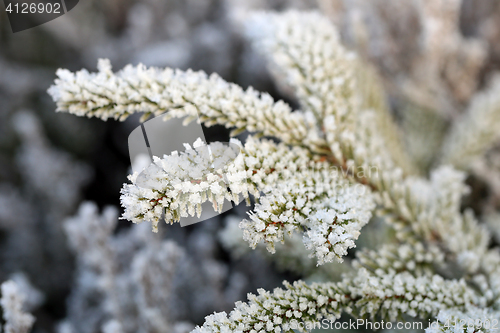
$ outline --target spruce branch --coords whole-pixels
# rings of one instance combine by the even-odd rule
[[[444,264],[445,255],[437,245],[428,245],[419,242],[414,244],[403,243],[401,244],[387,244],[376,250],[363,250],[356,253],[356,258],[353,262],[354,268],[359,269],[363,267],[372,273],[381,270],[385,272],[396,271],[397,273],[406,271],[416,276],[431,275],[435,272],[436,268]]]
[[[96,117],[106,120],[110,118],[123,120],[135,113],[144,113],[142,120],[146,120],[151,116],[165,115],[165,120],[174,117],[185,117],[188,122],[199,118],[207,126],[218,124],[234,129],[233,135],[245,130],[269,136],[274,136],[289,144],[309,147],[314,151],[324,151],[325,144],[315,126],[314,119],[306,113],[292,110],[287,104],[281,101],[275,102],[270,95],[258,92],[251,88],[244,90],[239,86],[225,81],[216,74],[208,76],[203,72],[184,71],[168,68],[164,69],[148,68],[143,65],[133,66],[129,65],[117,73],[113,73],[109,60],[100,59],[98,65],[98,73],[89,73],[86,69],[73,73],[64,69],[58,69],[56,82],[48,91],[57,104],[57,111],[66,112],[79,116]]]
[[[471,160],[489,148],[498,137],[494,127],[498,121],[500,79],[496,78],[491,88],[475,97],[466,115],[453,126],[443,148],[445,153],[440,166],[430,171],[430,179],[417,176],[399,145],[397,129],[385,104],[381,85],[374,72],[343,46],[333,25],[316,13],[287,12],[283,14],[257,14],[250,22],[247,34],[259,49],[269,56],[274,67],[296,91],[302,111],[294,111],[283,102],[274,102],[270,96],[226,82],[217,76],[198,72],[128,66],[114,74],[108,61],[100,60],[98,73],[59,71],[56,83],[49,91],[61,110],[81,116],[124,119],[133,113],[144,112],[144,116],[185,117],[187,122],[198,118],[207,125],[219,124],[234,129],[233,135],[243,131],[258,132],[243,144],[236,140],[229,147],[217,142],[207,146],[199,140],[182,152],[158,158],[140,174],[131,175],[122,190],[121,202],[125,210],[123,217],[136,223],[151,221],[155,231],[161,218],[172,224],[182,217],[200,215],[203,202],[212,202],[214,210],[221,211],[224,201],[255,198],[257,203],[247,219],[240,223],[244,238],[254,248],[263,241],[270,252],[289,235],[302,234],[304,243],[320,264],[342,259],[358,237],[360,229],[368,222],[374,209],[393,226],[399,243],[381,246],[377,251],[360,251],[354,264],[358,274],[345,277],[342,281],[308,285],[297,281],[271,293],[260,289],[258,296],[250,295],[248,303],[238,303],[228,317],[225,313],[211,315],[195,332],[223,332],[290,331],[298,322],[313,323],[325,318],[335,320],[344,312],[359,318],[397,320],[404,314],[420,319],[465,318],[474,315],[496,316],[500,306],[500,251],[490,248],[490,234],[470,210],[461,211],[461,197],[469,191],[465,183],[466,174],[456,168],[466,169]],[[446,280],[435,272],[443,262],[457,266],[461,279]],[[276,137],[281,143],[257,139],[263,135]]]
[[[376,139],[384,142],[384,148],[376,151],[389,158],[408,173],[415,173],[401,145],[397,128],[388,109],[381,83],[374,69],[357,57],[355,53],[342,46],[337,29],[323,16],[315,12],[289,11],[283,14],[269,13],[255,13],[247,23],[246,34],[257,50],[269,58],[271,67],[293,88],[301,105],[303,110],[311,110],[316,117],[318,125],[330,139],[330,144],[335,143],[334,155],[341,163],[352,158],[348,152],[365,142],[359,136],[364,128],[358,124],[358,119],[365,117],[365,113],[372,113],[373,120],[364,123],[374,129]]]
[[[394,321],[404,314],[425,319],[435,317],[441,309],[455,308],[461,310],[467,306],[482,302],[472,289],[468,288],[463,280],[458,281],[454,280],[446,281],[439,275],[415,277],[407,272],[401,273],[392,272],[373,275],[362,267],[355,277],[349,277],[338,283],[314,283],[309,285],[299,281],[290,284],[285,282],[285,289],[277,288],[272,292],[260,289],[258,295],[249,294],[249,303],[238,302],[235,309],[228,315],[224,312],[207,316],[204,326],[195,328],[194,333],[223,332],[258,332],[262,330],[269,332],[285,332],[293,328],[303,332],[304,328],[311,327],[324,319],[335,321],[344,311],[357,318],[380,319]]]
[[[216,143],[210,144],[210,149],[200,141],[182,153],[155,159],[155,163],[145,170],[147,184],[138,184],[138,173],[130,177],[132,183],[124,186],[121,200],[125,210],[123,217],[133,222],[152,221],[154,231],[164,212],[166,222],[174,222],[189,215],[201,214],[201,204],[208,201],[213,203],[214,209],[221,208],[224,200],[238,201],[240,195],[247,199],[252,195],[259,199],[249,219],[242,221],[239,226],[244,230],[243,237],[254,248],[260,241],[265,241],[270,252],[274,252],[274,242],[284,242],[284,235],[306,230],[304,240],[307,248],[311,249],[321,264],[335,259],[340,260],[354,244],[359,235],[359,230],[369,221],[374,205],[370,190],[366,187],[349,182],[340,172],[332,169],[328,163],[310,154],[308,150],[297,147],[292,148],[266,140],[260,140],[249,137],[239,154]]]

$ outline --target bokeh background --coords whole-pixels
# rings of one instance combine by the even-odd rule
[[[271,259],[262,251],[248,251],[238,235],[237,225],[247,209],[244,205],[212,220],[183,228],[178,225],[162,225],[159,235],[152,235],[147,224],[132,227],[128,221],[118,221],[120,189],[130,171],[127,137],[139,123],[135,117],[123,122],[86,119],[55,112],[55,105],[46,92],[59,68],[96,70],[97,58],[109,58],[117,71],[128,63],[216,72],[226,80],[246,87],[251,86],[296,106],[293,94],[267,67],[265,60],[242,38],[242,23],[251,10],[320,10],[338,27],[345,45],[355,50],[376,67],[383,80],[394,116],[405,135],[406,148],[423,170],[430,168],[448,124],[462,113],[473,94],[485,86],[490,74],[500,68],[500,3],[495,0],[448,0],[430,1],[368,0],[147,0],[80,0],[79,5],[66,15],[36,28],[12,34],[2,3],[0,9],[0,280],[14,279],[27,295],[27,308],[37,319],[33,332],[187,332],[210,313],[231,310],[235,301],[245,299],[247,292],[278,287],[284,279],[337,279],[346,268],[340,265],[317,269],[315,263],[290,243],[286,256]],[[486,206],[498,206],[500,195],[500,156],[498,147],[490,151],[468,181],[473,190],[468,200],[478,212]],[[386,230],[373,221],[358,246],[374,246],[384,240]],[[205,130],[209,140],[227,137],[226,129],[217,126]]]

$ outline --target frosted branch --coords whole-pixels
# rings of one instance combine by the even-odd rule
[[[319,151],[324,144],[315,128],[314,120],[298,110],[293,112],[287,104],[281,101],[275,102],[270,95],[258,92],[251,88],[244,90],[239,86],[225,81],[215,74],[208,76],[203,72],[184,71],[167,68],[163,70],[155,68],[146,68],[143,64],[135,67],[130,65],[113,74],[109,60],[99,60],[98,73],[90,73],[84,69],[75,73],[62,69],[57,70],[58,78],[48,92],[57,104],[57,110],[71,113],[79,116],[96,117],[104,120],[111,118],[123,120],[135,113],[144,113],[143,120],[151,116],[165,115],[166,119],[173,117],[188,117],[187,120],[199,119],[208,126],[218,124],[235,129],[234,134],[245,130],[279,138],[288,144],[303,145]]]
[[[32,315],[23,311],[24,301],[24,295],[20,294],[17,284],[12,281],[2,282],[1,289],[2,296],[0,301],[3,311],[3,317],[5,321],[4,331],[7,333],[26,333],[30,332],[35,319]]]

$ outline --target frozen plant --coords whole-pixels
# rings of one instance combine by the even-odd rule
[[[328,265],[317,265],[316,261],[310,258],[310,253],[302,244],[302,237],[299,233],[295,233],[286,239],[285,243],[275,243],[275,253],[269,253],[266,249],[265,245],[261,243],[257,246],[258,254],[264,255],[267,260],[275,264],[280,271],[290,271],[307,278],[331,280],[334,277],[339,277],[352,267],[351,266],[333,262]],[[239,228],[240,217],[232,215],[226,219],[225,228],[219,232],[219,238],[222,244],[235,260],[246,257],[251,250],[247,244],[240,242],[243,237],[243,230]]]
[[[472,210],[461,208],[461,198],[469,193],[464,166],[453,157],[462,156],[472,159],[485,153],[494,141],[497,123],[476,118],[485,116],[495,121],[500,111],[493,95],[481,92],[472,99],[470,110],[482,111],[467,113],[447,134],[445,142],[464,143],[444,148],[450,157],[435,162],[429,178],[419,176],[424,171],[410,164],[411,159],[399,145],[398,128],[392,120],[382,89],[374,71],[355,54],[343,46],[333,25],[318,13],[289,11],[283,14],[257,13],[249,21],[246,34],[258,50],[268,56],[274,71],[295,90],[301,109],[294,111],[283,101],[275,102],[269,95],[229,83],[214,74],[130,65],[115,74],[109,62],[101,59],[98,72],[58,70],[58,78],[49,91],[57,104],[57,110],[83,116],[124,120],[132,114],[144,112],[143,120],[151,116],[199,118],[206,126],[218,124],[234,129],[232,135],[247,131],[252,133],[244,143],[233,141],[239,150],[223,149],[220,143],[186,145],[186,151],[158,158],[140,175],[134,174],[122,190],[123,217],[137,223],[151,220],[154,230],[163,216],[169,224],[184,216],[200,214],[201,203],[212,202],[216,210],[224,200],[255,197],[256,203],[248,218],[240,223],[244,238],[253,248],[263,241],[270,252],[276,252],[275,244],[298,234],[318,265],[327,265],[333,260],[342,261],[372,216],[382,219],[394,229],[394,243],[356,252],[355,271],[341,280],[308,284],[304,282],[284,283],[285,287],[250,295],[248,303],[238,302],[234,311],[212,314],[193,332],[278,332],[310,326],[321,319],[338,320],[343,312],[355,317],[395,321],[407,316],[420,320],[439,319],[449,315],[465,319],[476,315],[497,317],[500,306],[500,250],[491,246],[491,237],[485,225],[479,222]],[[486,133],[481,142],[474,142],[474,133]],[[265,139],[261,136],[274,136],[280,143]],[[211,164],[212,159],[225,161],[220,165]]]
[[[1,284],[1,297],[0,302],[3,312],[3,317],[5,321],[4,330],[7,333],[27,333],[30,331],[35,319],[31,314],[25,312],[23,308],[24,304],[24,295],[22,295],[17,284],[13,281],[9,280]]]

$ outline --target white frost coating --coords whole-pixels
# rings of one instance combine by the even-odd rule
[[[390,161],[407,170],[411,170],[408,158],[401,146],[397,131],[387,107],[383,90],[379,89],[381,84],[376,73],[352,52],[342,45],[337,30],[327,18],[315,12],[289,11],[281,14],[271,13],[256,13],[247,21],[246,35],[253,43],[256,49],[270,59],[270,68],[276,72],[277,79],[283,79],[295,89],[295,93],[305,113],[315,118],[322,130],[322,134],[329,144],[331,152],[340,163],[346,162],[351,159],[364,161],[373,166],[377,160],[377,165],[394,167]]]
[[[355,64],[357,56],[342,46],[336,29],[325,17],[317,13],[305,13],[290,11],[285,14],[263,13],[256,14],[248,20],[246,32],[248,37],[255,43],[256,49],[269,56],[277,69],[295,89],[297,95],[305,110],[313,113],[321,123],[326,116],[334,115],[337,122],[343,127],[347,118],[353,119],[355,108],[360,106],[356,104],[355,83]]]
[[[413,317],[421,317],[436,316],[442,307],[451,308],[455,307],[462,308],[466,304],[478,301],[472,290],[466,286],[465,281],[445,280],[438,275],[415,278],[407,272],[396,274],[392,272],[381,274],[372,274],[362,268],[354,278],[350,277],[338,283],[315,283],[308,285],[300,281],[291,284],[284,282],[286,289],[276,288],[272,293],[259,288],[258,295],[249,294],[247,303],[238,302],[235,309],[228,315],[224,312],[207,316],[204,325],[195,329],[193,333],[226,332],[286,332],[292,328],[304,333],[307,326],[324,319],[336,321],[344,310],[356,317],[364,315],[373,320],[378,313],[386,320],[395,321],[403,313]]]
[[[284,14],[266,13],[255,14],[248,20],[246,32],[247,36],[255,45],[255,49],[264,54],[270,58],[271,66],[277,73],[279,78],[285,78],[286,82],[293,87],[304,112],[314,118],[321,129],[320,135],[331,145],[334,141],[341,148],[330,147],[335,157],[341,162],[348,160],[351,156],[345,156],[348,149],[354,145],[356,128],[355,122],[361,111],[361,99],[360,92],[356,90],[356,72],[357,58],[355,54],[349,51],[340,44],[338,33],[334,26],[323,16],[313,12],[303,13],[296,11],[289,11]]]
[[[239,156],[234,150],[217,143],[206,146],[201,142],[196,143],[194,149],[187,145],[187,151],[158,159],[140,175],[135,174],[129,177],[132,183],[124,186],[121,200],[125,210],[123,217],[137,223],[151,220],[155,231],[164,211],[166,221],[171,223],[189,215],[201,214],[201,204],[207,201],[213,202],[214,209],[221,208],[224,200],[238,201],[240,194],[248,200],[249,194],[261,199],[247,220],[242,221],[240,225],[244,232],[243,237],[253,249],[260,241],[265,241],[270,252],[274,252],[274,242],[284,242],[284,236],[295,231],[300,232],[306,227],[305,244],[319,260],[319,264],[330,262],[335,258],[339,260],[347,253],[347,249],[353,247],[361,229],[371,217],[371,211],[375,208],[370,190],[365,186],[352,184],[326,163],[312,159],[307,150],[296,147],[292,150],[283,144],[276,144],[266,140],[259,140],[249,137]],[[138,177],[146,177],[145,181],[138,185]]]
[[[133,113],[144,113],[144,119],[152,115],[156,116],[165,114],[166,118],[188,116],[188,120],[193,120],[198,118],[207,125],[220,124],[230,128],[236,128],[236,133],[245,130],[275,136],[288,143],[300,145],[308,145],[314,150],[325,143],[319,138],[314,122],[299,111],[293,112],[287,104],[281,101],[275,102],[270,95],[258,92],[251,88],[244,90],[239,86],[225,81],[215,74],[208,76],[203,72],[184,71],[167,68],[163,70],[155,68],[148,68],[143,65],[133,66],[129,65],[117,73],[112,72],[109,60],[99,59],[98,73],[90,73],[84,69],[75,73],[62,69],[57,70],[58,78],[48,92],[57,104],[57,110],[71,113],[80,116],[96,117],[106,120],[110,118],[123,120]]]
[[[391,119],[382,113],[384,94],[368,87],[376,81],[361,69],[362,63],[341,45],[335,29],[326,19],[315,13],[288,12],[283,14],[263,14],[256,16],[248,31],[258,49],[269,55],[275,68],[296,90],[302,110],[293,112],[285,103],[276,103],[268,96],[230,84],[213,75],[209,77],[200,72],[151,69],[130,66],[114,74],[108,62],[101,61],[98,73],[60,71],[56,84],[50,91],[61,110],[81,115],[125,119],[130,113],[146,111],[146,116],[165,114],[166,118],[189,116],[188,121],[198,118],[207,125],[220,124],[237,129],[233,134],[246,130],[276,137],[280,143],[249,137],[238,156],[225,156],[215,145],[208,147],[198,144],[184,152],[158,158],[141,174],[132,175],[122,191],[122,204],[125,209],[124,217],[134,222],[152,221],[154,229],[163,215],[172,223],[183,216],[199,214],[202,202],[211,201],[217,209],[222,201],[255,196],[256,204],[248,219],[240,223],[244,238],[253,247],[264,242],[270,252],[288,236],[300,237],[320,264],[342,259],[357,238],[360,230],[370,218],[376,202],[380,218],[391,224],[395,231],[394,244],[385,244],[373,252],[359,251],[355,263],[358,272],[337,283],[287,285],[287,290],[259,291],[259,296],[250,296],[249,304],[239,303],[231,314],[220,313],[207,317],[205,324],[195,332],[278,332],[290,330],[295,320],[310,323],[326,318],[337,319],[344,312],[357,318],[379,316],[385,320],[395,321],[403,314],[423,320],[435,317],[441,310],[453,310],[461,318],[468,318],[471,308],[500,309],[500,254],[497,248],[490,248],[491,240],[486,228],[478,222],[470,210],[461,211],[462,197],[467,193],[466,174],[455,169],[489,147],[497,135],[492,129],[497,123],[497,86],[473,99],[469,114],[452,129],[444,162],[453,163],[429,171],[430,180],[409,172],[392,148],[397,136],[382,134],[392,127],[385,122]],[[456,17],[461,0],[434,2],[424,0],[423,12],[436,19],[450,9],[450,16]],[[440,31],[451,33],[456,30],[445,22],[433,31],[430,19],[424,26],[425,48],[441,40]],[[156,266],[154,259],[141,267]],[[437,68],[424,63],[432,74]],[[214,156],[224,163],[214,166]],[[436,54],[438,61],[449,58]]]
[[[7,333],[26,333],[30,332],[32,326],[36,319],[31,314],[23,312],[24,295],[20,295],[19,289],[15,282],[11,281],[7,281],[1,284],[1,292],[2,296],[0,301],[3,311],[3,317],[5,321],[4,332]]]

